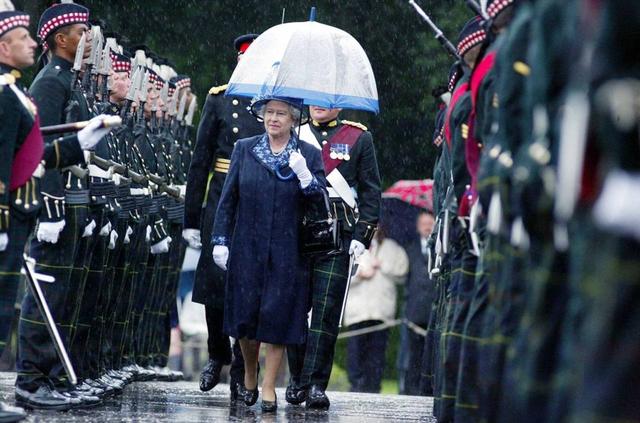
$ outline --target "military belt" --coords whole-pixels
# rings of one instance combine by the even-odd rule
[[[178,204],[174,205],[171,205],[166,207],[167,216],[168,220],[173,223],[180,222],[183,220],[184,212],[184,204]]]
[[[215,163],[214,171],[222,173],[228,173],[229,171],[230,164],[230,160],[228,159],[217,157]]]
[[[94,180],[90,185],[90,192],[91,196],[96,196],[115,197],[116,195],[115,188],[115,184],[111,181],[106,180],[99,178],[93,178]],[[101,179],[101,182],[96,182],[95,179]]]
[[[74,205],[89,204],[90,200],[90,190],[65,190],[65,203],[68,205]]]

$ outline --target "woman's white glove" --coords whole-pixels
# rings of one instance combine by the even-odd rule
[[[183,238],[188,244],[192,248],[197,249],[201,249],[202,245],[201,240],[201,234],[200,230],[196,229],[184,229],[182,233]]]
[[[60,234],[64,228],[65,224],[64,220],[54,222],[40,222],[36,233],[36,237],[39,242],[46,242],[54,244],[57,243]]]
[[[145,240],[146,242],[150,242],[151,238],[151,235],[152,229],[150,225],[147,225],[145,235]]]
[[[125,234],[125,236],[123,242],[125,244],[129,244],[130,242],[130,235],[133,234],[133,229],[129,226],[128,225]]]
[[[8,245],[9,239],[8,234],[6,233],[0,233],[0,252],[1,252],[5,251]]]
[[[156,255],[156,254],[167,253],[169,250],[169,245],[172,241],[171,237],[167,237],[165,238],[159,242],[151,246],[150,253]]]
[[[307,166],[306,161],[304,157],[300,152],[295,151],[290,154],[289,161],[289,166],[299,179],[301,187],[305,188],[310,185],[313,179],[312,175]]]
[[[90,120],[86,127],[81,130],[77,133],[78,142],[83,150],[89,150],[95,147],[105,135],[109,134],[110,128],[100,128],[104,119],[108,116],[103,114],[95,117]]]
[[[227,246],[219,245],[215,245],[213,249],[213,253],[212,253],[215,264],[223,270],[227,271],[227,263],[229,255],[229,250]]]
[[[361,242],[356,240],[352,240],[350,244],[349,251],[349,255],[354,255],[354,259],[356,259],[360,257],[364,252],[366,248],[365,247]]]
[[[90,223],[89,224],[85,226],[82,237],[89,237],[93,234],[94,230],[96,227],[97,226],[95,220],[92,219]]]
[[[115,249],[117,238],[118,240],[118,235],[116,230],[112,230],[110,234],[110,240],[108,245],[108,249],[112,250]]]

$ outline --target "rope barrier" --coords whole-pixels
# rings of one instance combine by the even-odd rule
[[[397,326],[401,324],[405,325],[415,333],[421,336],[426,336],[426,329],[405,318],[402,318],[384,322],[376,325],[364,328],[348,331],[344,331],[339,334],[337,338],[340,339],[344,339],[362,335],[386,329]]]

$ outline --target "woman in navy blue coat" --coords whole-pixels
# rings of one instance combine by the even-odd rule
[[[262,407],[264,411],[276,410],[275,378],[282,359],[285,345],[304,344],[306,339],[308,303],[310,286],[307,261],[300,255],[298,245],[298,231],[304,202],[322,193],[326,185],[321,154],[314,146],[298,140],[293,131],[300,118],[300,104],[291,99],[271,98],[254,103],[253,110],[264,119],[266,134],[239,140],[233,150],[229,172],[223,188],[216,215],[212,241],[214,245],[213,254],[216,264],[226,270],[228,264],[224,321],[224,332],[239,340],[245,360],[245,404],[252,405],[257,401],[257,358],[259,341],[266,344],[266,361],[262,392]],[[282,174],[296,174],[292,179],[286,180],[276,175],[279,168]]]

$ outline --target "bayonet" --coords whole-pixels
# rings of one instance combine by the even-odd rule
[[[197,99],[196,95],[192,95],[192,97],[188,110],[187,114],[185,118],[185,122],[187,126],[192,126],[192,124],[195,112],[197,105]]]
[[[83,33],[77,47],[75,56],[74,63],[72,70],[73,74],[71,88],[73,90],[75,89],[79,78],[82,67],[82,63],[85,49],[86,39],[86,33]]]
[[[176,117],[177,121],[182,122],[185,113],[187,97],[188,97],[186,92],[185,91],[180,99]]]
[[[169,84],[167,81],[165,84],[164,83],[160,92],[160,97],[164,106],[163,107],[163,111],[165,111],[166,113],[167,108],[167,104],[169,100],[168,97],[168,88]]]
[[[100,27],[96,27],[95,26],[96,30],[93,36],[98,38],[92,38],[96,41],[92,51],[93,59],[92,61],[93,65],[92,70],[92,74],[94,75],[98,74],[101,66],[103,46],[103,41],[100,29]]]
[[[102,58],[98,72],[101,77],[101,82],[100,97],[103,103],[108,103],[109,99],[108,97],[109,87],[108,81],[111,70],[112,65],[110,51],[110,47],[107,44],[102,51]]]
[[[486,22],[489,18],[486,12],[486,10],[483,10],[482,6],[475,0],[465,0],[466,3],[469,8],[477,15],[481,16]]]

